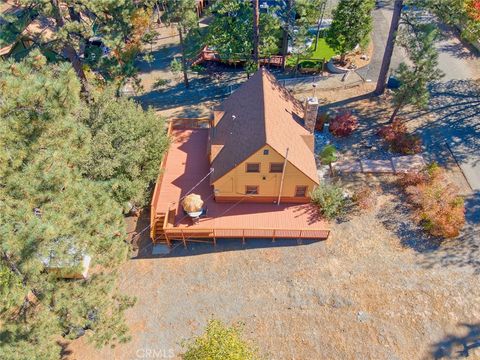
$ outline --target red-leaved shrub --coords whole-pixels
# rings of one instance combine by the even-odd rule
[[[330,121],[329,129],[331,133],[335,136],[342,137],[350,135],[354,130],[358,128],[358,121],[357,117],[350,112],[344,112],[336,115],[334,119]]]
[[[397,118],[389,125],[387,125],[380,129],[378,133],[389,145],[390,149],[394,152],[408,155],[411,154],[415,154],[421,152],[421,147],[422,143],[419,137],[408,133],[407,127],[401,119]]]
[[[427,232],[431,235],[446,238],[457,237],[465,222],[465,210],[463,198],[458,195],[458,189],[446,179],[444,170],[437,165],[427,167],[423,172],[405,174],[399,182],[404,186],[409,201],[415,209],[416,217]]]

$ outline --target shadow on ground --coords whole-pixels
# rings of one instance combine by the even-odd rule
[[[472,324],[462,323],[458,326],[466,331],[466,335],[461,336],[453,335],[448,335],[443,339],[437,343],[433,344],[431,350],[431,358],[436,359],[453,359],[466,358],[472,356],[472,350],[480,348],[480,324]]]
[[[450,147],[455,147],[455,156],[458,162],[467,162],[472,161],[472,166],[480,165],[480,157],[478,160],[472,159],[472,155],[480,154],[480,89],[478,81],[454,80],[444,83],[439,83],[432,86],[431,91],[431,101],[427,112],[413,113],[408,114],[412,120],[427,114],[431,117],[431,121],[426,122],[424,125],[419,127],[416,131],[423,139],[425,144],[433,146],[437,143],[446,141]]]
[[[281,239],[277,239],[273,243],[271,239],[246,239],[245,243],[243,244],[241,239],[218,239],[215,247],[212,242],[188,242],[185,248],[182,241],[174,241],[169,253],[162,253],[168,249],[166,245],[160,245],[164,249],[161,249],[161,254],[155,255],[150,251],[148,255],[144,254],[147,252],[142,252],[142,256],[138,256],[133,259],[150,258],[155,258],[159,257],[164,258],[187,257],[215,253],[238,251],[245,251],[259,249],[306,246],[312,244],[317,243],[320,241],[313,240]]]

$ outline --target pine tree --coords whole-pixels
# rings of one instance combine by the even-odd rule
[[[402,62],[396,72],[398,78],[401,84],[399,88],[394,92],[393,99],[394,110],[390,118],[390,123],[394,120],[400,110],[407,105],[411,105],[421,108],[427,106],[430,96],[428,86],[430,83],[438,80],[443,76],[442,72],[437,68],[438,64],[438,53],[435,47],[435,41],[438,36],[438,31],[434,25],[430,24],[417,24],[410,21],[406,28],[400,35],[398,40],[400,45],[405,49],[413,65],[409,66]]]
[[[375,4],[375,0],[341,0],[333,13],[333,21],[331,26],[327,32],[326,41],[341,57],[340,61],[343,63],[347,53],[355,49],[356,46],[366,47],[370,40],[370,35],[373,25],[373,21],[371,13]]]
[[[144,111],[141,107],[132,100],[124,98],[115,98],[113,89],[111,88],[93,93],[93,99],[90,104],[88,114],[84,120],[91,132],[92,140],[92,148],[89,157],[84,166],[86,176],[105,185],[116,201],[127,211],[133,205],[140,207],[146,204],[149,187],[158,175],[159,167],[162,157],[168,145],[165,123],[163,119],[158,117],[153,110]]]
[[[205,36],[205,43],[214,48],[222,60],[231,62],[246,61],[248,75],[251,71],[252,67],[248,60],[253,60],[256,65],[255,59],[253,59],[254,51],[254,14],[252,5],[248,2],[239,0],[226,0],[218,3],[212,6],[212,11],[215,15],[209,27]],[[279,46],[280,24],[279,20],[275,17],[268,13],[260,13],[259,16],[258,58],[268,58],[278,52]]]
[[[89,340],[99,347],[112,342],[128,341],[128,329],[124,321],[123,311],[134,303],[132,299],[118,294],[115,279],[120,266],[127,258],[128,250],[120,202],[130,197],[136,199],[144,196],[146,187],[155,178],[159,160],[152,142],[159,140],[160,151],[165,145],[165,132],[161,121],[154,125],[154,116],[127,100],[111,99],[108,91],[99,95],[94,92],[93,109],[83,102],[80,91],[81,85],[70,64],[47,65],[46,60],[37,50],[20,63],[0,61],[0,144],[3,150],[0,154],[0,305],[0,359],[60,359],[61,338],[70,339],[86,333]],[[85,254],[91,257],[90,273],[88,279],[68,280],[64,278],[79,270]],[[92,164],[110,172],[99,177],[91,168]],[[146,139],[150,127],[161,135]],[[132,125],[122,122],[120,108]],[[122,191],[116,192],[115,183]],[[129,192],[129,183],[133,189]]]
[[[179,36],[182,55],[182,68],[185,87],[189,88],[188,69],[187,49],[186,47],[185,38],[189,33],[189,32],[198,27],[198,18],[196,10],[197,5],[195,0],[169,0],[166,4],[166,10],[164,16],[164,21],[168,23],[175,23],[176,25]]]
[[[145,29],[139,29],[136,20],[143,11],[141,7],[142,3],[123,0],[116,1],[100,0],[79,0],[73,1],[51,0],[46,1],[24,0],[19,2],[26,15],[19,17],[9,17],[9,22],[4,23],[0,29],[4,43],[20,35],[31,20],[37,17],[41,22],[50,24],[52,35],[47,37],[35,37],[35,46],[45,51],[51,50],[67,59],[72,64],[76,74],[80,80],[84,91],[89,91],[89,80],[85,71],[86,64],[101,72],[108,79],[132,75],[133,54],[139,51],[141,37],[140,36]],[[81,57],[81,50],[88,46],[88,40],[95,36],[100,37],[104,45],[111,50],[111,54],[105,57],[99,56],[93,61],[86,56]]]

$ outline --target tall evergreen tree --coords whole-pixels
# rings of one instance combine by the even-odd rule
[[[143,206],[147,200],[149,186],[157,176],[161,159],[168,145],[164,119],[158,117],[153,110],[143,111],[140,106],[130,99],[114,97],[114,88],[107,88],[106,90],[96,91],[91,95],[93,99],[90,103],[84,121],[91,133],[92,141],[92,147],[90,155],[84,165],[84,171],[86,176],[105,185],[116,201],[126,210],[130,209],[132,205]]]
[[[124,310],[133,304],[132,299],[118,294],[115,281],[118,268],[127,259],[128,250],[120,202],[143,197],[149,182],[155,178],[159,160],[149,136],[159,141],[161,154],[165,144],[165,132],[161,124],[154,124],[154,116],[129,101],[110,99],[110,93],[95,94],[92,105],[83,103],[80,93],[81,84],[70,64],[47,65],[46,60],[37,50],[22,62],[0,62],[0,144],[3,150],[0,154],[0,298],[0,359],[60,359],[60,338],[72,339],[86,332],[88,339],[98,346],[113,342],[129,340],[128,330],[123,317]],[[85,255],[91,256],[89,278],[72,281],[64,278],[80,270]],[[154,132],[158,131],[161,137],[149,134],[150,125]],[[122,122],[121,109],[130,123]],[[101,176],[95,170],[106,171]]]
[[[179,36],[182,55],[182,68],[185,87],[189,88],[189,81],[187,72],[188,68],[187,50],[185,41],[185,37],[189,34],[189,32],[198,27],[198,18],[196,10],[197,4],[195,0],[168,0],[166,3],[166,10],[164,16],[164,20],[168,23],[172,23],[176,24],[177,29]]]
[[[438,31],[434,24],[418,24],[411,21],[404,30],[400,33],[398,41],[401,46],[405,49],[413,65],[409,66],[402,62],[396,72],[401,85],[398,89],[394,91],[393,98],[394,110],[390,118],[390,122],[394,120],[400,110],[407,105],[412,105],[421,108],[427,106],[430,96],[428,86],[430,83],[438,80],[443,76],[442,72],[438,69],[438,53],[435,47],[435,41],[438,36]]]
[[[251,60],[254,53],[253,8],[251,3],[240,0],[227,0],[215,3],[212,7],[212,11],[215,15],[208,29],[205,39],[206,44],[214,48],[221,58],[226,61],[242,61]],[[268,13],[261,13],[259,16],[259,45],[258,54],[259,58],[268,58],[272,55],[278,52],[280,25],[278,19]]]
[[[355,49],[357,45],[364,47],[368,44],[373,25],[372,12],[375,4],[375,0],[341,0],[333,13],[333,19],[332,24],[327,33],[326,41],[341,57],[341,62],[344,62],[347,53]]]

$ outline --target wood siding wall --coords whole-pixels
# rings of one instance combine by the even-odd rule
[[[230,201],[245,197],[247,185],[255,185],[259,187],[258,195],[249,195],[249,201],[256,202],[276,202],[279,193],[282,175],[282,173],[270,173],[270,163],[283,163],[285,158],[269,146],[267,145],[260,149],[246,160],[240,164],[234,169],[213,183],[217,201]],[[290,163],[287,162],[282,193],[282,201],[300,203],[309,201],[309,194],[313,189],[316,183]],[[246,163],[260,163],[260,173],[246,173]],[[295,198],[296,186],[308,186],[306,198]],[[268,150],[269,154],[264,156],[264,150]]]

